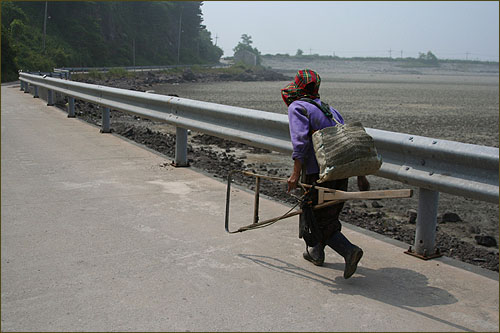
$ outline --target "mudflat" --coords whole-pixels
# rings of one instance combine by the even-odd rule
[[[262,64],[283,73],[292,79],[297,70],[307,68],[315,70],[320,74],[322,80],[320,91],[321,98],[340,112],[347,121],[360,121],[366,127],[475,144],[498,147],[499,143],[499,86],[498,65],[452,65],[444,64],[437,68],[403,68],[389,62],[361,61],[321,61],[311,62],[267,60]],[[187,98],[266,111],[286,114],[287,109],[280,96],[280,91],[289,81],[234,82],[202,83],[197,82],[159,85],[152,88],[158,93],[171,93]]]

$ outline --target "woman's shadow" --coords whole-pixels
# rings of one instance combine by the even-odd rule
[[[470,329],[461,326],[419,311],[412,308],[452,304],[459,301],[446,290],[430,286],[427,276],[413,270],[395,267],[390,267],[375,269],[359,266],[354,276],[347,281],[341,276],[344,269],[344,263],[325,263],[323,267],[339,271],[338,275],[333,279],[273,257],[247,254],[238,254],[243,258],[274,271],[317,282],[329,288],[333,294],[359,295],[395,306],[441,322],[462,330],[471,331]]]

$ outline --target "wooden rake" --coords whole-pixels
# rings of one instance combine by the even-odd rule
[[[259,221],[259,196],[261,181],[263,179],[287,183],[287,179],[283,178],[261,175],[246,171],[238,170],[229,171],[226,198],[225,221],[225,230],[229,233],[236,233],[264,227],[274,223],[280,220],[301,214],[302,210],[293,210],[300,204],[301,199],[286,213],[280,216],[262,221]],[[254,210],[253,223],[233,231],[229,231],[229,214],[231,185],[234,173],[240,173],[246,176],[255,177],[256,179],[254,195]],[[393,198],[410,198],[414,194],[412,189],[364,191],[360,192],[349,192],[321,187],[319,186],[314,186],[318,191],[318,204],[312,207],[314,210],[319,209],[336,204],[343,201],[352,200],[384,199]],[[313,187],[311,185],[299,183],[298,185],[304,189]]]

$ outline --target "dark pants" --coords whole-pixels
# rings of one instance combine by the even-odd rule
[[[322,232],[323,237],[322,240],[323,245],[326,244],[326,240],[330,238],[335,232],[341,231],[341,224],[339,220],[339,216],[345,203],[343,202],[337,204],[313,211],[318,226]],[[348,185],[348,178],[316,184],[319,185],[317,186],[344,191],[347,191]],[[304,183],[313,185],[312,184],[319,179],[319,174],[310,174],[305,177]],[[314,190],[312,194],[315,206],[318,202],[318,191]]]

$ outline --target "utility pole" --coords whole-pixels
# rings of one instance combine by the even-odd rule
[[[401,50],[401,59],[403,59],[403,50]]]
[[[390,49],[388,50],[389,54],[389,57],[392,58],[392,49]]]
[[[136,63],[135,58],[135,36],[133,39],[133,65],[135,68]]]
[[[46,29],[47,13],[47,9],[48,3],[49,2],[45,1],[45,9],[43,31],[43,52],[45,52],[46,44]]]
[[[216,33],[215,40],[215,46],[217,46],[218,35]]]
[[[468,60],[468,58],[469,52],[467,50],[466,55],[466,60]]]
[[[182,14],[183,8],[181,4],[180,16],[179,21],[179,25],[178,42],[178,49],[177,60],[177,64],[181,63],[180,62],[180,52],[181,38],[181,34],[182,28],[181,30],[182,18]]]

